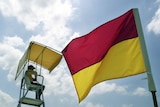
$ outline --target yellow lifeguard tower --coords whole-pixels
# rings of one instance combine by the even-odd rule
[[[50,72],[58,65],[62,57],[62,54],[59,52],[51,48],[36,42],[34,42],[32,41],[24,54],[20,60],[18,66],[16,76],[15,75],[15,80],[19,77],[23,78],[21,80],[21,82],[20,91],[18,104],[17,107],[21,107],[22,104],[25,104],[40,107],[42,106],[45,107],[44,96],[43,97],[44,83],[43,85],[44,78],[41,74],[42,67],[46,69]],[[36,75],[37,76],[36,78],[38,82],[39,83],[31,83],[34,82],[30,80],[30,76],[29,78],[27,73],[26,74],[27,69],[30,65],[34,65],[36,70],[39,68],[39,71]],[[41,97],[37,98],[37,95],[39,91],[41,91],[41,95],[42,96],[38,95],[39,96]],[[35,92],[36,95],[35,96],[31,93]],[[28,75],[34,75],[36,74],[31,73],[31,74]]]

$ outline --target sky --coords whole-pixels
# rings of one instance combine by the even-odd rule
[[[133,8],[138,8],[141,20],[142,26],[150,62],[152,73],[157,91],[156,93],[157,97],[158,104],[160,105],[160,81],[159,83],[160,73],[159,69],[160,63],[160,16],[160,0],[88,0],[0,0],[0,105],[4,107],[16,107],[18,103],[19,98],[20,86],[20,78],[14,80],[19,60],[22,56],[31,41],[35,41],[43,44],[53,48],[61,52],[68,43],[74,38],[79,37],[88,33],[100,25],[121,15]],[[148,89],[148,84],[147,77],[146,73],[130,77],[106,81],[96,85],[91,90],[88,96],[80,103],[78,102],[78,98],[75,90],[71,75],[63,57],[60,63],[50,74],[47,72],[43,72],[45,79],[44,83],[46,87],[45,88],[44,95],[46,107],[118,107],[153,107],[153,103],[152,96]],[[29,107],[31,106],[23,105],[23,107]]]

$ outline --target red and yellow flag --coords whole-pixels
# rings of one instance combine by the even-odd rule
[[[140,43],[136,26],[136,21],[134,15],[134,9],[131,9],[131,10],[127,12],[119,17],[104,24],[87,34],[81,37],[72,40],[65,48],[62,52],[64,56],[69,68],[73,78],[74,83],[79,99],[79,101],[81,101],[86,97],[93,86],[100,82],[107,80],[125,77],[134,75],[146,72],[146,70],[141,50]]]

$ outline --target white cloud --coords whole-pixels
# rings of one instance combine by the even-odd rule
[[[150,94],[148,92],[145,88],[139,87],[136,89],[135,90],[133,93],[133,95],[140,96],[148,96]]]
[[[22,52],[18,49],[16,48],[19,47],[23,47],[25,46],[22,39],[17,36],[14,36],[10,37],[4,37],[4,38],[0,43],[0,67],[4,70],[9,71],[8,78],[9,80],[13,80],[16,72],[18,61],[18,60],[22,54]]]
[[[0,90],[0,103],[1,107],[11,107],[15,106],[15,103],[17,103],[16,100],[6,93]]]
[[[71,75],[70,75],[66,72],[67,66],[64,66],[64,60],[63,62],[59,64],[51,74],[46,73],[44,72],[45,82],[46,87],[45,91],[45,95],[52,95],[50,94],[59,95],[63,95],[76,96],[75,93],[76,95],[75,90],[75,88],[74,88],[72,80]]]
[[[153,16],[151,21],[147,26],[148,31],[151,32],[151,31],[158,35],[159,33],[160,35],[160,26],[159,28],[160,22],[160,7],[156,12],[154,16]]]
[[[38,30],[39,34],[32,35],[32,36],[29,41],[33,40],[50,46],[50,47],[54,47],[54,49],[61,51],[66,43],[66,42],[70,40],[70,38],[74,36],[74,34],[70,28],[68,26],[68,21],[72,20],[74,18],[73,15],[75,8],[73,7],[72,0],[47,0],[47,2],[43,0],[33,0],[35,1],[30,0],[24,1],[14,0],[14,2],[11,0],[4,0],[0,1],[0,10],[4,16],[9,17],[15,17],[18,21],[19,22],[24,24],[27,30],[32,30],[37,32]]]
[[[133,96],[148,96],[149,94],[147,90],[145,88],[139,87],[132,91],[131,91],[127,88],[130,88],[126,85],[123,86],[119,85],[115,84],[117,83],[111,83],[103,82],[96,85],[96,86],[92,88],[89,94],[90,95],[94,95],[96,94],[101,95],[105,93],[110,93],[112,92],[123,95],[131,96],[135,95]]]
[[[85,106],[86,107],[105,107],[101,104],[94,104],[90,102],[87,102]]]
[[[124,93],[122,94],[127,94],[127,88],[129,87],[125,86],[118,86],[117,84],[113,83],[102,82],[102,83],[96,85],[91,92],[91,94],[102,94],[110,92],[116,92],[121,94]]]
[[[15,1],[9,0],[1,0],[0,3],[0,9],[3,15],[6,16],[16,17],[18,21],[24,24],[28,30],[34,30],[41,22],[46,25],[43,26],[46,28],[46,29],[52,26],[53,27],[61,22],[65,21],[72,13],[72,6],[70,2],[70,0],[64,0],[66,1],[58,0],[48,0],[47,2],[43,0],[33,0],[35,1],[29,0],[25,1],[13,0]],[[46,26],[49,25],[51,26]],[[51,22],[53,23],[50,23]],[[55,25],[52,25],[53,24]]]
[[[17,36],[8,37],[10,36],[5,36],[3,41],[4,41],[5,44],[10,46],[17,47],[21,47],[25,46],[24,42],[23,42],[22,38],[21,38],[16,35]]]

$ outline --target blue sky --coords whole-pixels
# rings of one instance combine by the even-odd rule
[[[160,21],[160,0],[148,0],[147,2],[144,0],[79,0],[46,0],[48,1],[40,0],[1,0],[0,3],[0,68],[0,105],[4,107],[12,107],[16,106],[18,102],[20,82],[19,79],[15,81],[14,79],[17,67],[18,62],[21,57],[29,44],[30,41],[36,41],[51,47],[61,52],[63,49],[73,38],[81,36],[91,31],[102,24],[119,16],[126,12],[132,8],[138,8],[141,20],[143,31],[145,38],[148,53],[154,80],[157,90],[157,98],[159,106],[160,104],[160,82],[159,84],[160,73],[159,69],[160,63],[160,27],[159,29]],[[46,107],[54,107],[52,106],[61,107],[153,107],[153,103],[151,94],[148,90],[148,84],[146,79],[147,75],[145,74],[119,79],[107,81],[99,84],[93,87],[88,96],[79,104],[78,100],[71,76],[68,69],[67,64],[63,58],[61,62],[51,74],[47,72],[42,72],[45,77],[45,83],[44,81],[46,87],[44,93],[45,97]],[[25,105],[22,107],[30,107]]]

